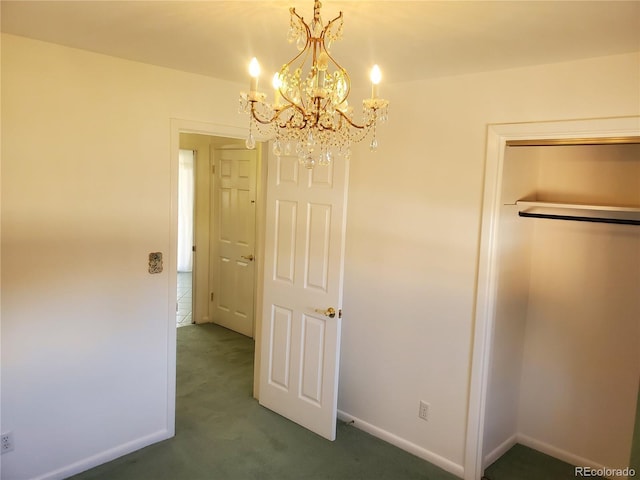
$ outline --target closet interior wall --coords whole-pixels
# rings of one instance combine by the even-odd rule
[[[498,282],[484,433],[484,467],[488,466],[517,442],[579,466],[623,468],[629,465],[637,404],[640,373],[640,226],[524,218],[518,217],[517,200],[543,201],[564,203],[640,207],[640,144],[612,145],[532,146],[507,146],[504,159],[499,232]]]

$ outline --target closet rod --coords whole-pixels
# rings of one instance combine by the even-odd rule
[[[630,144],[640,144],[640,136],[628,136],[624,137],[613,137],[591,138],[570,138],[552,139],[546,138],[518,140],[507,140],[506,145],[511,147],[530,146],[560,146],[593,145]]]
[[[519,211],[518,214],[521,217],[538,218],[549,219],[564,220],[588,222],[599,223],[617,224],[636,225],[640,225],[640,220],[630,219],[605,218],[599,217],[592,217],[568,215],[548,214]]]

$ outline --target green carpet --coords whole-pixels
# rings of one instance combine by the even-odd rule
[[[581,477],[576,477],[574,466],[570,464],[532,449],[519,444],[516,444],[495,462],[485,470],[485,479],[491,480],[574,480]],[[591,476],[588,478],[599,479],[603,477]]]
[[[349,425],[339,422],[336,442],[330,442],[262,407],[252,397],[254,340],[212,324],[182,327],[178,329],[177,370],[176,436],[72,477],[76,480],[314,480],[386,480],[453,480],[457,478],[437,467]]]

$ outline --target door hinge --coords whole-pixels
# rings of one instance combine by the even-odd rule
[[[213,301],[214,299],[214,292],[211,292],[210,295],[210,301]]]
[[[196,252],[196,246],[194,246],[196,245],[192,246],[192,252]]]

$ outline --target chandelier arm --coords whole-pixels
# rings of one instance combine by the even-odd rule
[[[354,122],[346,115],[341,111],[337,110],[335,111],[339,114],[341,118],[345,120],[353,127],[361,130],[370,128],[375,122],[376,121],[371,121],[365,124],[360,125]]]
[[[306,128],[308,124],[308,120],[307,116],[302,108],[297,105],[293,104],[289,104],[280,109],[276,111],[273,117],[272,122],[274,122],[278,129],[282,129],[285,130],[293,128],[293,129],[302,131]],[[291,125],[287,125],[287,120],[282,123],[278,122],[280,115],[284,112],[289,109],[293,109],[297,111],[300,115],[298,116],[303,120],[299,126],[292,127]],[[295,115],[295,111],[291,117],[292,119]]]
[[[280,111],[276,111],[274,115],[269,119],[269,118],[265,120],[258,115],[257,110],[254,105],[258,102],[254,100],[250,100],[251,104],[251,107],[250,112],[253,119],[259,123],[264,125],[268,125],[274,122],[274,121],[278,116]]]
[[[306,127],[307,120],[306,122],[306,117],[304,115],[304,110],[297,105],[291,103],[277,110],[276,111],[271,121],[275,121],[279,119],[280,115],[287,110],[292,109],[297,110],[301,115],[304,120],[304,124]],[[278,126],[282,129],[281,124],[278,123]]]
[[[325,28],[325,30],[328,30],[331,24],[332,24],[338,20],[343,18],[343,13],[341,10],[338,15],[335,18],[328,22]]]
[[[345,68],[341,66],[339,62],[333,57],[327,48],[325,42],[326,33],[330,30],[331,26],[337,21],[343,19],[343,12],[341,11],[338,16],[331,20],[322,31],[320,39],[321,41],[322,49],[333,63],[343,74],[347,81],[346,83],[347,87],[346,91],[342,99],[341,103],[347,99],[350,93],[351,89],[351,83],[350,78]],[[325,105],[329,102],[327,101]]]
[[[311,37],[311,32],[308,25],[304,21],[303,17],[297,14],[294,7],[290,7],[290,14],[298,18],[301,24],[305,27],[306,35],[306,42],[304,47],[295,57],[285,64],[286,67],[291,65],[306,52],[308,54],[307,49],[308,51],[309,40]],[[284,68],[284,65],[281,70],[281,72]]]
[[[294,15],[296,17],[300,20],[300,23],[306,27],[308,32],[309,30],[307,26],[305,21],[304,23],[304,19],[300,15],[299,16],[295,10],[295,7],[290,7],[289,12],[290,10],[290,14]]]
[[[343,20],[343,13],[341,10],[338,15],[333,19],[328,22],[327,24],[323,29],[321,35],[322,42],[324,49],[328,52],[324,44],[324,38],[326,33],[330,31],[333,24],[339,20]],[[333,61],[337,64],[337,62]]]
[[[286,63],[280,70],[281,78],[284,73],[290,69],[297,60],[304,56],[308,56],[310,50],[309,46],[311,37],[312,37],[309,27],[301,16],[296,12],[294,6],[289,9],[291,15],[296,17],[301,25],[304,26],[306,34],[306,42],[304,48],[293,58]],[[282,85],[278,89],[282,97],[290,104],[295,104],[282,89]],[[300,101],[305,108],[303,95],[301,95]],[[301,64],[302,66],[306,61],[306,57]]]
[[[342,19],[343,17],[343,13],[344,12],[340,11],[338,16],[337,16],[333,19],[327,23],[322,32],[321,37],[324,38],[326,32],[328,32],[333,24],[337,21]],[[323,43],[324,45],[324,41],[323,39]]]
[[[308,25],[304,21],[303,17],[297,14],[294,7],[290,7],[290,13],[299,19],[300,23],[305,27],[306,35],[306,42],[304,47],[294,58],[290,60],[281,68],[281,73],[285,67],[289,67],[301,57],[304,55],[308,55],[309,51],[309,45],[311,36],[311,32]]]

